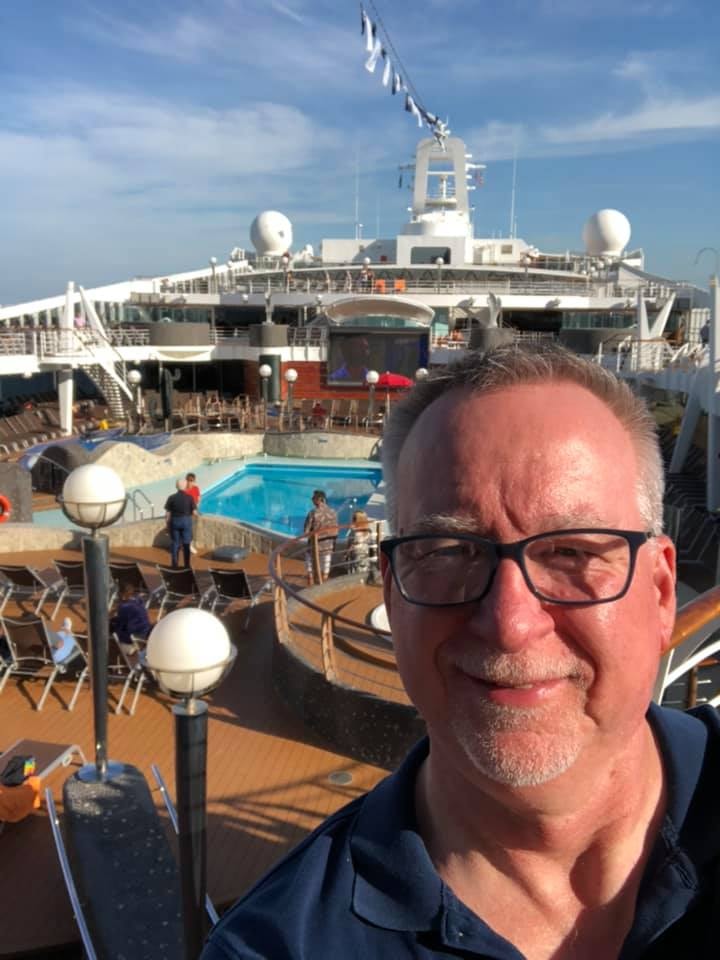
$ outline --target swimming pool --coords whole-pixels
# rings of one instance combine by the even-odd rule
[[[349,524],[353,510],[364,508],[382,480],[381,466],[318,465],[305,461],[296,464],[250,463],[218,483],[202,495],[201,513],[218,515],[265,528],[286,536],[297,536],[303,532],[303,523],[308,511],[312,508],[311,497],[315,489],[324,489],[329,505],[337,511],[339,524]]]

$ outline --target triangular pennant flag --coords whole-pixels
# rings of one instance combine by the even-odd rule
[[[392,64],[390,58],[387,54],[383,49],[382,54],[385,61],[384,69],[382,79],[382,83],[384,87],[388,86],[391,77],[392,69]]]
[[[412,113],[417,119],[418,123],[418,127],[422,127],[423,122],[422,115],[413,98],[410,94],[406,94],[406,99],[405,110]]]
[[[401,90],[403,86],[402,79],[398,72],[393,72],[392,86],[391,90],[393,95],[397,94]]]
[[[366,62],[365,67],[368,72],[374,73],[376,64],[382,53],[382,45],[380,40],[376,39],[371,53]]]
[[[362,32],[365,36],[366,40],[366,51],[371,54],[373,50],[374,40],[375,28],[366,12],[363,9],[362,14],[362,19],[363,23]]]

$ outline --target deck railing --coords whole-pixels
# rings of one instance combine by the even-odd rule
[[[343,684],[377,696],[407,702],[397,671],[388,631],[373,625],[363,616],[350,616],[344,611],[354,598],[363,610],[369,605],[382,604],[377,555],[381,524],[373,522],[367,569],[352,573],[353,562],[341,538],[336,541],[329,582],[320,584],[320,554],[317,536],[304,536],[285,541],[273,551],[270,560],[270,573],[274,583],[273,597],[276,632],[279,642],[293,647],[302,657],[315,665],[329,682]],[[346,591],[349,599],[338,608],[336,600],[338,590]],[[305,568],[309,561],[315,586],[307,585]],[[367,673],[368,665],[376,668],[369,683]],[[339,531],[347,531],[350,525],[339,525]]]

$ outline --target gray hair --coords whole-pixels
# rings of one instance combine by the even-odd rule
[[[417,420],[432,403],[450,390],[466,388],[478,395],[520,384],[566,382],[581,386],[605,403],[627,431],[637,454],[639,469],[636,493],[639,510],[647,530],[656,535],[662,532],[664,486],[664,474],[655,421],[643,400],[634,394],[628,385],[598,364],[587,360],[554,343],[530,345],[503,345],[487,352],[471,351],[459,361],[418,383],[406,397],[394,406],[385,428],[382,446],[382,458],[388,519],[391,529],[396,530],[398,499],[396,481],[397,467],[404,443]]]
[[[186,490],[188,484],[186,478],[178,478],[175,485],[177,490],[180,491]]]

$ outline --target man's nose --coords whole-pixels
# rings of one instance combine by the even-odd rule
[[[542,636],[555,625],[551,613],[533,593],[527,583],[519,564],[513,559],[505,558],[499,561],[490,589],[483,599],[474,603],[470,627],[487,642],[494,644],[497,648],[510,652],[520,650],[535,638]]]

